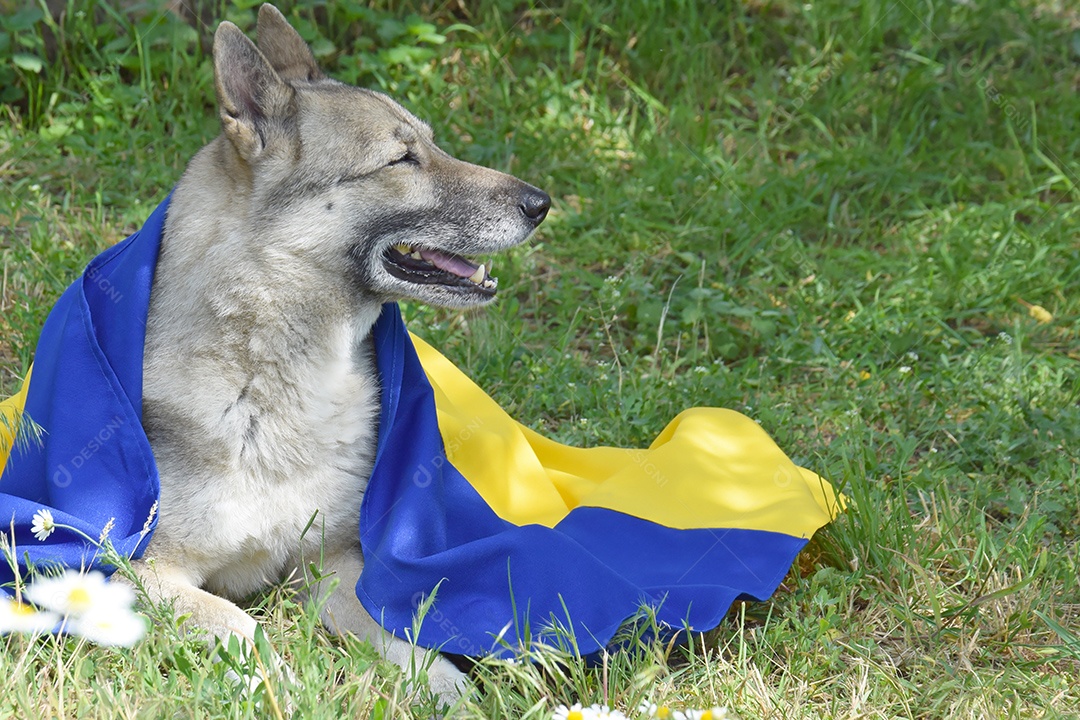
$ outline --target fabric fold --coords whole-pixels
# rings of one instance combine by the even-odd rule
[[[734,411],[696,407],[677,416],[647,449],[577,448],[559,444],[516,422],[460,370],[422,340],[405,333],[397,307],[387,306],[376,330],[376,356],[381,377],[395,379],[381,417],[380,448],[362,509],[361,534],[366,564],[356,592],[367,609],[398,635],[410,634],[416,607],[437,587],[431,616],[420,625],[418,643],[468,655],[510,653],[526,642],[561,642],[560,634],[543,631],[556,626],[573,632],[578,652],[589,654],[607,646],[622,623],[646,605],[656,608],[658,621],[674,628],[715,628],[736,598],[766,599],[772,594],[813,532],[831,520],[840,507],[831,486],[817,475],[794,465],[754,421]]]

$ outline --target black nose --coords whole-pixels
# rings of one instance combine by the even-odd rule
[[[550,207],[550,198],[548,194],[536,188],[530,187],[523,192],[520,207],[525,216],[537,224],[543,221]]]

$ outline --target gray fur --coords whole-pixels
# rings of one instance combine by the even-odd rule
[[[259,12],[258,48],[232,24],[223,21],[215,36],[213,59],[223,133],[195,156],[178,184],[169,209],[151,297],[144,360],[144,421],[161,474],[160,524],[137,571],[156,600],[173,602],[177,612],[218,637],[253,637],[256,622],[232,602],[291,575],[303,577],[306,563],[321,556],[336,587],[326,604],[322,619],[333,632],[349,632],[376,643],[388,658],[404,666],[422,661],[423,653],[383,631],[358,602],[353,590],[364,562],[357,539],[360,503],[374,457],[379,399],[369,334],[384,301],[408,298],[457,308],[485,304],[492,297],[465,286],[411,283],[388,272],[384,258],[389,246],[400,243],[464,255],[484,255],[524,242],[546,213],[547,196],[511,176],[456,160],[434,145],[430,128],[385,96],[325,79],[302,40],[274,7],[265,4]],[[429,671],[431,688],[444,699],[453,700],[462,688],[462,674],[439,657]],[[542,211],[534,217],[525,209],[530,201]],[[313,515],[314,528],[300,539]],[[326,581],[315,592],[330,591]]]

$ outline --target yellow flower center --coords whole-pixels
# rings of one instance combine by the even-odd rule
[[[20,602],[13,602],[12,605],[13,614],[17,616],[26,617],[32,616],[36,614],[36,610],[28,604]]]
[[[73,613],[80,613],[88,609],[91,605],[92,600],[88,591],[84,588],[80,587],[75,587],[68,593],[67,604]]]
[[[577,710],[571,710],[567,716],[567,720],[584,720],[584,716],[582,712]]]
[[[700,716],[700,720],[713,720],[713,715],[711,710],[705,710]]]
[[[666,706],[661,706],[656,709],[655,717],[663,720],[671,717],[671,713],[670,709]]]

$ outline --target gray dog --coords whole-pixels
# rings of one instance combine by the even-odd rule
[[[497,279],[465,256],[483,255],[521,244],[545,218],[550,200],[545,193],[510,176],[454,159],[435,146],[430,128],[386,96],[325,78],[306,45],[277,9],[265,4],[259,13],[257,47],[233,23],[221,22],[214,39],[214,66],[222,133],[194,157],[176,188],[168,212],[151,298],[144,359],[144,422],[161,474],[160,523],[137,572],[155,601],[173,602],[176,612],[220,638],[254,636],[257,622],[233,602],[288,576],[305,577],[302,559],[324,558],[323,571],[337,582],[321,614],[329,629],[371,640],[388,659],[404,667],[425,661],[423,652],[384,631],[360,604],[354,590],[364,562],[358,539],[360,505],[375,451],[380,393],[369,334],[384,302],[405,298],[461,308],[488,304],[496,294]],[[428,673],[432,691],[451,701],[462,691],[463,675],[446,659],[436,658]],[[312,592],[330,592],[325,579]]]

